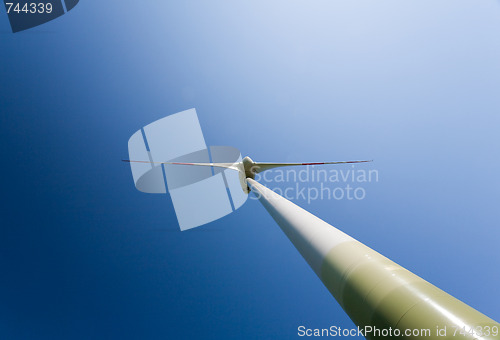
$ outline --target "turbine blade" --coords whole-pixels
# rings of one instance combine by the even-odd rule
[[[254,163],[255,168],[254,171],[257,173],[274,168],[279,167],[293,166],[310,165],[319,165],[340,164],[363,163],[367,162],[371,162],[374,160],[361,160],[357,161],[347,161],[325,162],[321,162],[299,163],[277,163],[257,162]]]
[[[125,160],[124,158],[123,162],[134,163],[142,163],[157,164],[176,165],[180,165],[201,166],[208,166],[224,168],[235,170],[240,170],[236,167],[238,163],[194,163],[172,162],[155,162],[147,161],[129,160]]]

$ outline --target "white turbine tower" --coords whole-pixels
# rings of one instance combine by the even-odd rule
[[[331,164],[362,163],[371,161],[352,161],[305,163],[265,163],[255,162],[248,157],[242,158],[236,149],[228,147],[206,147],[194,109],[164,118],[149,125],[134,134],[129,141],[129,158],[136,187],[143,192],[166,193],[165,178],[182,231],[217,219],[235,210],[244,203],[249,192],[253,191],[263,205],[355,324],[362,329],[367,339],[392,338],[467,339],[500,339],[500,324],[443,291],[324,221],[267,188],[255,180],[255,174],[278,167]]]

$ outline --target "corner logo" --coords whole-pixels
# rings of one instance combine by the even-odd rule
[[[4,0],[4,4],[13,33],[29,29],[44,24],[59,17],[73,9],[79,2],[79,0]]]

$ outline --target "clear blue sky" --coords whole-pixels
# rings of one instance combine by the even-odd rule
[[[137,129],[168,114],[196,107],[208,145],[231,145],[260,161],[302,161],[376,159],[365,168],[378,169],[381,181],[369,185],[363,201],[297,201],[298,204],[492,318],[500,321],[499,191],[500,59],[500,4],[495,1],[449,0],[437,1],[178,1],[130,2],[110,1],[83,1],[66,16],[28,31],[12,35],[3,8],[0,17],[0,109],[2,176],[0,227],[0,299],[0,332],[3,339],[87,339],[91,338],[146,339],[297,338],[297,327],[354,326],[258,201],[251,200],[234,214],[196,230],[179,232],[169,196],[142,194],[134,189],[129,166],[119,161],[127,156],[127,140]]]

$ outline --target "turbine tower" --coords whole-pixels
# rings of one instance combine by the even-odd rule
[[[248,177],[249,186],[256,194],[262,204],[315,272],[329,291],[356,325],[365,330],[364,334],[367,339],[397,338],[403,336],[407,338],[454,339],[499,339],[500,324],[438,288],[329,224],[303,209],[254,180]]]
[[[255,174],[277,167],[309,165],[359,163],[371,161],[351,161],[308,163],[258,163],[247,157],[242,160],[239,152],[232,148],[214,147],[192,150],[184,151],[184,155],[174,152],[168,157],[154,157],[162,153],[153,151],[151,141],[162,148],[171,145],[157,139],[158,133],[148,133],[148,131],[163,131],[164,127],[179,124],[186,127],[186,121],[179,120],[181,116],[189,118],[197,133],[202,133],[194,109],[164,118],[156,129],[152,124],[135,133],[129,141],[129,156],[136,187],[142,191],[160,193],[166,192],[163,176],[167,179],[167,185],[172,198],[181,229],[185,230],[215,220],[235,210],[245,202],[247,194],[252,191],[354,323],[361,329],[364,336],[369,339],[396,338],[463,339],[500,339],[500,324],[421,278],[336,228],[255,181]],[[194,207],[191,198],[198,195],[201,188],[209,189],[212,195],[207,200],[196,201],[197,212],[193,214]],[[228,213],[226,201],[220,186],[224,187],[231,208]],[[196,215],[196,220],[189,219],[183,215]],[[137,142],[143,139],[144,147]],[[205,203],[205,208],[199,206],[200,202]],[[178,128],[170,129],[179,134]]]

